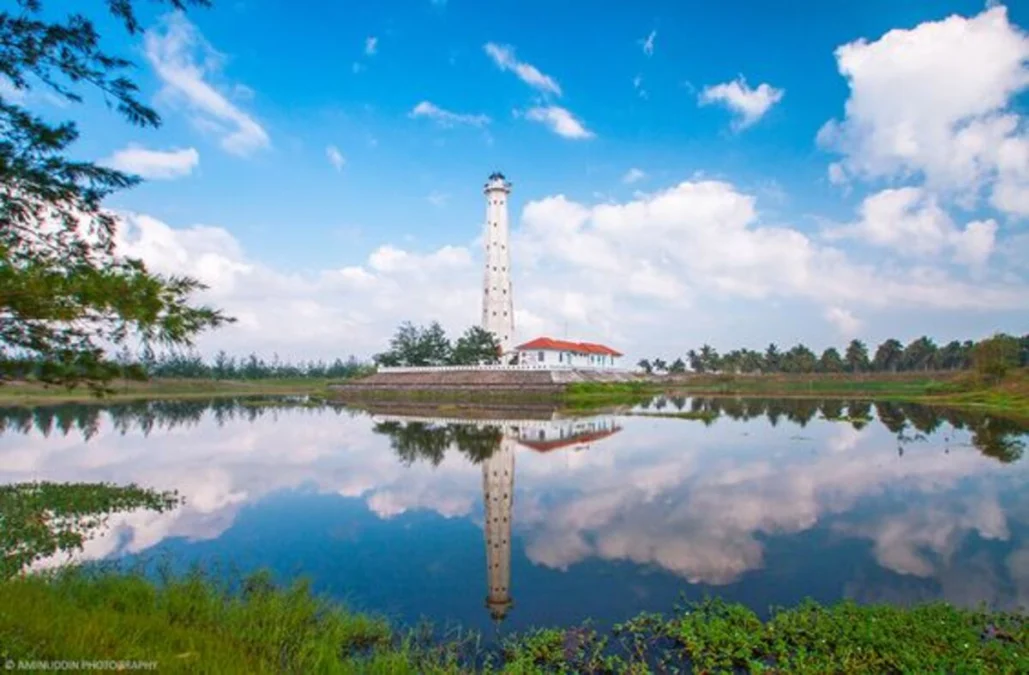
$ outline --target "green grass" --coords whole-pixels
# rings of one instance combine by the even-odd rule
[[[70,402],[121,401],[160,398],[164,399],[207,398],[214,396],[277,395],[297,395],[326,392],[328,385],[334,380],[315,378],[294,378],[296,379],[232,380],[178,379],[156,379],[145,381],[117,380],[109,384],[113,391],[99,399],[88,388],[80,387],[72,389],[29,381],[19,381],[0,384],[0,404],[29,405]]]
[[[1026,614],[963,610],[939,602],[907,609],[888,606],[861,606],[845,602],[825,607],[811,602],[789,609],[774,610],[765,621],[743,606],[711,600],[688,604],[668,616],[643,614],[605,631],[589,625],[534,630],[507,638],[497,647],[488,647],[473,634],[444,638],[427,631],[397,629],[381,619],[358,613],[313,595],[303,582],[284,589],[274,588],[266,574],[246,578],[237,593],[196,573],[155,583],[135,574],[68,569],[53,574],[16,577],[0,582],[0,660],[130,660],[156,662],[160,672],[235,673],[430,673],[487,672],[525,673],[584,672],[636,673],[681,671],[688,662],[698,672],[766,671],[811,673],[948,672],[1029,672],[1029,629]]]
[[[563,406],[570,410],[587,410],[599,407],[615,405],[632,405],[648,401],[663,388],[659,385],[643,381],[638,382],[586,383],[574,383],[567,386],[561,399]]]

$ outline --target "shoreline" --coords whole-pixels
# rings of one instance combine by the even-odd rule
[[[278,396],[324,394],[328,386],[336,380],[311,378],[307,379],[275,379],[246,381],[232,380],[166,379],[143,381],[115,381],[111,386],[112,392],[101,396],[94,395],[88,388],[80,387],[73,389],[36,383],[17,382],[0,384],[0,405],[31,406],[64,403],[95,403],[120,402],[150,399],[181,399],[271,395]]]
[[[1013,371],[997,383],[985,385],[968,372],[840,375],[699,375],[652,377],[632,382],[594,382],[569,384],[553,392],[481,389],[467,390],[415,389],[374,390],[342,394],[329,386],[340,382],[327,379],[309,379],[234,381],[175,379],[143,381],[117,381],[111,384],[112,392],[99,398],[86,388],[73,389],[22,382],[0,384],[0,405],[29,406],[63,403],[103,403],[151,399],[190,399],[219,397],[313,395],[331,402],[423,402],[437,402],[442,405],[478,403],[536,404],[547,403],[571,412],[584,412],[606,406],[631,405],[658,396],[826,399],[857,399],[869,401],[899,401],[967,410],[1029,421],[1029,368]]]
[[[0,661],[129,659],[146,660],[161,670],[191,672],[198,667],[211,672],[376,672],[405,673],[540,672],[652,672],[662,664],[691,667],[699,673],[772,668],[778,671],[853,672],[951,672],[974,663],[987,672],[1024,672],[1029,666],[1029,617],[1022,611],[971,610],[936,601],[905,607],[882,604],[860,605],[845,599],[822,605],[810,600],[785,608],[771,608],[763,618],[744,605],[713,599],[690,602],[668,614],[641,613],[619,624],[599,626],[591,622],[510,633],[491,645],[473,631],[437,631],[391,623],[374,613],[353,612],[337,601],[316,595],[303,580],[287,588],[273,585],[270,574],[258,572],[230,584],[198,572],[182,576],[164,575],[158,584],[139,573],[66,567],[55,572],[11,577],[0,581]]]

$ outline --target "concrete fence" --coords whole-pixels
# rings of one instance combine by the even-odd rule
[[[538,371],[590,371],[620,373],[631,373],[634,369],[606,366],[587,366],[565,365],[531,364],[512,365],[498,364],[485,364],[481,365],[416,366],[388,367],[377,367],[377,373],[419,373],[469,371],[508,371],[515,372]]]

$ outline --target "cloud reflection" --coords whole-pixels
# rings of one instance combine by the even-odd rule
[[[1006,509],[1002,496],[1025,482],[1025,464],[1009,453],[1019,440],[1013,429],[911,407],[805,403],[798,408],[689,399],[666,401],[659,411],[714,408],[724,415],[712,424],[663,418],[630,417],[622,420],[623,432],[595,441],[588,450],[518,448],[513,525],[529,559],[539,566],[564,571],[590,559],[628,562],[664,570],[695,584],[730,585],[766,567],[766,539],[825,527],[839,537],[869,541],[876,562],[884,571],[949,587],[953,597],[996,597],[1004,584],[1014,584],[1018,599],[1029,598],[1029,555],[1012,534],[1029,522],[1027,510]],[[304,487],[361,499],[381,519],[421,510],[482,523],[482,474],[478,465],[494,441],[481,430],[439,431],[440,425],[384,427],[363,416],[335,409],[270,410],[222,403],[211,409],[199,404],[162,416],[146,409],[134,417],[123,410],[85,414],[69,423],[68,412],[40,411],[16,419],[0,415],[8,432],[0,435],[0,481],[112,481],[180,491],[186,505],[168,513],[113,516],[109,530],[89,542],[79,557],[87,560],[143,551],[168,538],[207,539],[219,537],[234,521],[239,509],[276,492]],[[1016,546],[996,571],[964,586],[952,581],[965,541],[972,536]],[[865,410],[876,413],[881,423],[857,424]],[[979,452],[971,445],[985,441],[996,442]],[[864,594],[856,580],[848,592]],[[59,432],[76,427],[82,434]]]

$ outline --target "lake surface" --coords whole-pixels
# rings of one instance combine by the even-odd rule
[[[1029,486],[1024,449],[1027,431],[1012,422],[908,405],[774,400],[659,399],[629,415],[606,415],[559,421],[544,409],[492,411],[493,421],[430,417],[419,408],[379,408],[372,414],[335,407],[233,400],[0,408],[0,484],[34,481],[106,482],[180,491],[185,503],[163,513],[143,510],[113,514],[72,560],[165,561],[181,568],[195,563],[245,572],[267,567],[282,581],[306,575],[316,590],[410,624],[423,618],[489,631],[594,620],[615,623],[641,611],[670,611],[682,594],[694,600],[708,594],[745,603],[759,612],[805,599],[903,603],[943,599],[968,607],[983,602],[1000,609],[1029,604]],[[58,565],[70,556],[61,554],[36,562],[37,568]],[[666,417],[684,412],[704,420]]]

